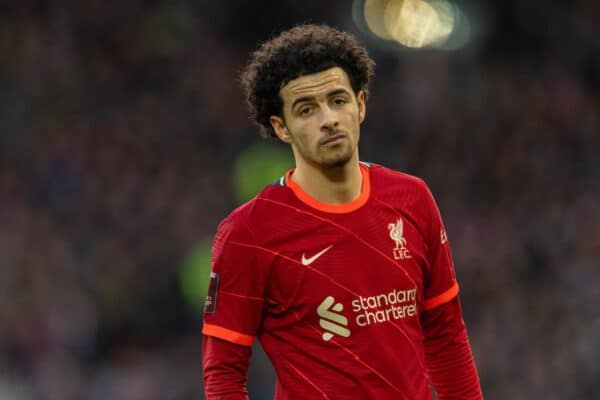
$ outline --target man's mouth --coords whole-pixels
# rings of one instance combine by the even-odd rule
[[[321,144],[322,145],[330,145],[337,144],[347,137],[344,133],[337,133],[333,135],[326,138]]]

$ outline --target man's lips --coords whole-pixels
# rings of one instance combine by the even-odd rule
[[[325,145],[336,141],[339,139],[345,138],[347,136],[343,133],[337,133],[333,135],[326,138],[326,139],[321,142],[321,145]]]

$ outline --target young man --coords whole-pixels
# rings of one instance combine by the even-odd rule
[[[206,399],[247,399],[246,376],[253,340],[256,336],[274,365],[277,376],[276,399],[378,399],[432,400],[431,381],[440,399],[482,399],[480,386],[462,318],[457,285],[447,237],[435,202],[423,180],[379,166],[359,161],[358,148],[360,125],[365,117],[368,84],[375,64],[352,36],[325,26],[305,25],[294,28],[263,44],[254,54],[242,77],[252,117],[266,133],[290,144],[297,166],[253,199],[234,211],[220,224],[213,247],[211,283],[205,309],[203,355]]]

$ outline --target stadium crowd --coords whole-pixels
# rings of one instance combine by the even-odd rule
[[[358,33],[378,64],[361,139],[361,158],[424,177],[438,200],[453,250],[465,317],[485,396],[489,399],[590,399],[600,390],[600,229],[600,48],[600,6],[595,2],[483,2],[477,13],[487,24],[468,48],[454,52],[424,51],[390,52],[353,27],[348,1],[307,2],[305,9],[292,0],[255,8],[233,2],[183,1],[111,2],[99,0],[78,3],[22,1],[1,6],[0,33],[0,399],[202,399],[200,311],[184,301],[178,282],[178,269],[196,242],[211,237],[218,223],[235,205],[230,171],[240,150],[259,140],[257,130],[248,122],[236,76],[255,44],[277,30],[303,21],[326,22]],[[273,391],[270,368],[263,358],[254,361],[249,388],[253,399],[268,399]]]

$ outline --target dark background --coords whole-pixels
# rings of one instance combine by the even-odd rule
[[[180,272],[186,257],[199,242],[211,239],[219,221],[237,204],[231,172],[239,153],[259,140],[257,128],[247,120],[237,77],[253,48],[276,32],[301,22],[324,22],[355,33],[378,64],[361,139],[361,158],[420,176],[428,182],[442,211],[453,250],[471,344],[487,399],[591,399],[600,391],[600,200],[600,111],[600,1],[494,1],[461,2],[474,27],[470,44],[456,51],[406,50],[383,44],[354,26],[351,1],[119,1],[115,0],[59,1],[0,1],[0,399],[202,399],[201,352],[201,312],[182,295]],[[272,392],[272,371],[258,349],[249,380],[253,399],[269,399]]]

